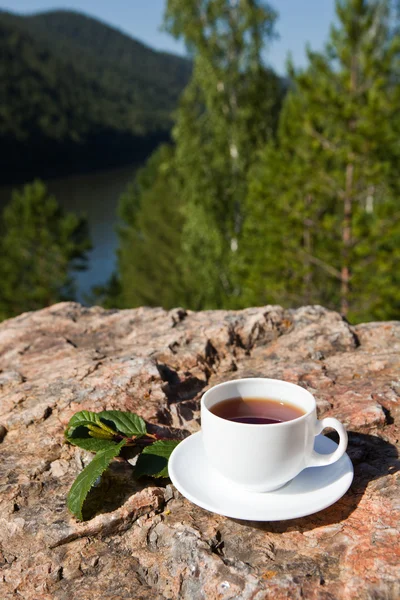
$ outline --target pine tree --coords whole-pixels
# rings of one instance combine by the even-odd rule
[[[308,52],[309,67],[300,73],[291,68],[293,86],[282,111],[277,142],[268,145],[252,174],[239,263],[246,281],[242,302],[261,303],[277,300],[285,304],[319,302],[340,310],[352,319],[389,318],[400,314],[399,267],[400,216],[398,207],[399,187],[396,171],[400,156],[400,120],[398,110],[400,95],[399,36],[391,26],[389,0],[336,0],[338,26],[332,27],[329,43],[324,53]]]
[[[134,182],[120,200],[120,215],[122,223],[119,229],[120,246],[118,251],[119,291],[115,299],[116,281],[111,281],[114,288],[114,302],[122,307],[134,307],[144,305],[170,307],[185,304],[185,297],[182,285],[182,275],[178,261],[181,245],[181,233],[183,218],[181,214],[181,203],[178,184],[173,167],[173,151],[171,147],[162,146],[152,156],[146,165],[138,173]]]
[[[173,135],[176,145],[175,164],[180,183],[180,192],[184,217],[181,260],[184,286],[188,293],[188,305],[193,308],[215,308],[232,305],[239,290],[234,268],[243,216],[242,211],[247,185],[247,174],[258,150],[273,134],[283,93],[281,82],[263,63],[262,52],[266,41],[271,39],[276,15],[265,3],[258,0],[206,0],[200,3],[196,0],[168,0],[166,15],[166,29],[177,37],[183,37],[194,58],[193,76],[182,98]]]
[[[39,309],[59,301],[74,299],[74,287],[72,271],[86,269],[86,253],[90,248],[90,242],[87,235],[87,222],[71,213],[64,215],[55,198],[48,195],[45,185],[39,181],[25,185],[22,191],[14,191],[10,204],[4,209],[0,223],[0,320],[14,316],[26,311]]]

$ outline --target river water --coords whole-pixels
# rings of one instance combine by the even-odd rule
[[[65,211],[73,211],[87,216],[93,249],[89,254],[89,265],[88,270],[76,274],[79,301],[83,301],[90,292],[93,286],[106,283],[114,270],[116,265],[116,259],[117,237],[116,233],[118,201],[122,193],[133,179],[137,165],[83,175],[79,175],[50,180],[46,182],[48,189],[57,199]],[[13,189],[20,186],[6,186],[0,188],[0,210],[10,200]]]

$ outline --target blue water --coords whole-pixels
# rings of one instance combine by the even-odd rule
[[[83,302],[93,286],[106,283],[115,269],[116,263],[117,236],[115,230],[117,223],[117,208],[119,199],[122,193],[133,178],[135,173],[135,166],[130,166],[106,171],[51,180],[46,183],[50,192],[54,194],[64,210],[87,215],[93,248],[89,255],[89,270],[75,274],[78,290],[78,300]],[[12,187],[8,186],[0,189],[0,209],[6,204],[11,196]]]

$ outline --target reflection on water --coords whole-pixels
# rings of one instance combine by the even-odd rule
[[[78,300],[82,301],[94,285],[103,284],[107,281],[115,268],[116,260],[117,237],[115,229],[117,222],[117,212],[118,200],[128,184],[133,178],[136,166],[130,166],[112,170],[51,180],[46,183],[50,192],[55,195],[62,207],[67,211],[74,211],[79,214],[84,214],[88,217],[90,233],[93,249],[89,255],[89,270],[77,274]],[[13,186],[0,187],[0,210],[10,200]]]

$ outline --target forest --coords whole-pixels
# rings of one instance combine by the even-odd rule
[[[30,16],[19,16],[0,11],[0,146],[2,150],[0,183],[13,183],[37,177],[47,177],[128,164],[137,158],[142,160],[162,141],[169,141],[172,122],[172,113],[190,76],[192,65],[189,60],[153,50],[101,22],[81,14],[65,11],[54,11]]]
[[[298,70],[289,60],[287,78],[281,80],[268,65],[268,49],[280,27],[276,7],[260,0],[167,0],[164,27],[171,35],[184,40],[190,53],[188,81],[175,107],[158,111],[172,121],[171,139],[157,147],[120,199],[119,213],[117,269],[107,286],[93,290],[93,300],[106,307],[177,306],[193,309],[236,309],[254,305],[277,304],[289,307],[318,303],[337,311],[352,322],[400,318],[400,177],[400,7],[391,0],[336,0],[336,19],[322,52],[307,51],[307,67]],[[55,199],[48,196],[45,187],[38,181],[18,192],[3,213],[0,261],[0,319],[73,296],[73,269],[85,267],[85,256],[90,245],[82,219],[60,213]],[[8,121],[16,132],[24,115],[18,108]],[[105,87],[108,77],[95,79]],[[131,64],[127,51],[126,68]],[[112,99],[101,97],[105,104]]]

